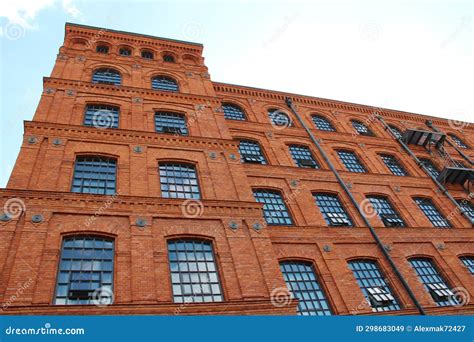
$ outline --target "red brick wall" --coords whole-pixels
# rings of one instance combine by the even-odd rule
[[[295,259],[311,261],[335,314],[369,314],[372,310],[363,305],[364,299],[347,264],[351,258],[375,259],[400,302],[402,310],[391,314],[417,314],[414,304],[378,248],[360,216],[298,121],[293,117],[296,126],[283,129],[270,124],[266,110],[277,107],[291,115],[283,101],[288,94],[211,82],[199,45],[76,26],[67,26],[65,39],[50,78],[44,78],[44,90],[33,120],[25,123],[24,142],[7,187],[0,191],[0,206],[10,199],[20,199],[25,208],[22,215],[0,224],[0,297],[5,313],[94,314],[296,314],[296,300],[283,307],[271,305],[272,289],[286,287],[278,265],[279,260]],[[450,286],[463,288],[474,296],[472,277],[458,259],[459,255],[474,254],[474,235],[471,223],[458,213],[452,215],[453,229],[435,229],[412,200],[413,196],[429,196],[446,217],[456,209],[374,117],[375,111],[400,128],[424,127],[425,116],[322,99],[291,95],[303,120],[312,130],[360,204],[368,193],[387,195],[407,224],[408,228],[385,228],[377,217],[369,218],[384,244],[390,247],[390,254],[422,305],[432,314],[473,313],[474,301],[461,307],[438,308],[418,280],[406,258],[419,255],[432,257]],[[110,235],[116,242],[114,265],[114,305],[106,307],[52,305],[63,236],[76,233]],[[225,299],[224,303],[188,304],[184,307],[173,303],[166,246],[166,239],[191,236],[209,239],[213,244]],[[196,165],[202,197],[203,213],[194,219],[183,215],[182,200],[162,199],[157,166],[161,160],[182,160]],[[117,197],[108,204],[108,197],[70,193],[75,158],[79,154],[100,154],[118,158]],[[281,190],[296,225],[292,227],[265,226],[260,204],[254,202],[252,187],[266,187]],[[319,191],[337,193],[355,224],[354,228],[327,227],[311,193]],[[85,106],[91,102],[120,106],[119,129],[99,129],[83,126]],[[176,111],[186,115],[189,133],[186,137],[154,133],[154,113],[157,109]],[[238,152],[238,138],[259,140],[269,165],[240,164]],[[286,145],[293,143],[308,145],[322,169],[316,170],[295,167]],[[370,173],[364,175],[347,172],[334,151],[340,148],[355,151]],[[122,86],[91,84],[93,69],[104,66],[114,67],[122,73]],[[179,81],[180,93],[151,90],[151,77],[158,74],[169,75]],[[474,147],[474,128],[471,124],[460,131],[446,120],[431,118],[442,131],[454,133]],[[392,176],[379,157],[380,152],[394,154],[409,173],[409,177]],[[220,106],[222,102],[232,102],[244,108],[248,122],[225,120]],[[314,113],[325,115],[337,129],[337,133],[315,130],[311,118]],[[354,134],[350,119],[366,122],[377,136],[368,138]],[[459,186],[448,186],[455,198],[467,198],[467,193]],[[120,46],[128,46],[134,51],[129,58],[118,55]],[[139,56],[142,49],[154,51],[155,60],[146,60]],[[93,52],[98,43],[110,46],[108,55]],[[172,53],[177,63],[163,63],[162,55]],[[429,152],[421,148],[412,148],[417,156],[429,157]],[[42,223],[32,223],[32,215],[43,215]],[[147,221],[144,229],[136,225],[137,217]],[[448,150],[458,161],[463,159],[450,146]],[[474,149],[466,149],[465,153],[474,159]],[[89,225],[89,219],[100,211],[100,215]],[[264,229],[254,230],[254,223],[262,225]],[[143,149],[140,153],[133,151],[138,145]],[[231,222],[237,224],[237,229],[230,229]]]

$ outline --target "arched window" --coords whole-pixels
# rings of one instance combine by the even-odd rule
[[[361,122],[357,120],[352,120],[351,123],[353,127],[360,135],[369,136],[374,136],[374,134],[366,125]]]
[[[143,50],[141,53],[141,57],[145,59],[153,59],[154,57],[154,56],[153,52],[147,50]]]
[[[474,207],[470,201],[469,199],[456,199],[456,201],[459,205],[461,207],[470,215],[471,221],[473,224],[474,222]]]
[[[75,163],[73,180],[71,192],[98,194],[116,194],[116,159],[100,156],[78,156]]]
[[[163,133],[168,133],[178,135],[188,135],[188,130],[184,114],[177,113],[173,112],[163,111],[156,111],[155,114],[155,128],[156,132]]]
[[[241,163],[250,163],[267,164],[267,162],[261,148],[259,143],[255,141],[249,140],[240,140],[239,145],[239,151],[241,158]]]
[[[179,87],[177,81],[171,77],[162,75],[159,75],[152,78],[152,89],[166,91],[170,91],[175,92],[179,91]]]
[[[389,127],[394,134],[397,138],[401,138],[402,137],[402,133],[397,127],[393,125],[389,125]]]
[[[467,144],[460,138],[454,134],[452,133],[448,133],[448,136],[455,142],[457,146],[463,149],[465,149],[469,148]]]
[[[393,175],[400,176],[408,176],[409,174],[394,155],[386,154],[379,154],[379,155],[386,166],[390,171]]]
[[[255,198],[258,203],[264,203],[263,211],[265,220],[268,225],[293,225],[293,221],[291,217],[282,195],[280,191],[268,189],[254,189],[253,192]]]
[[[57,283],[55,297],[55,304],[60,305],[85,304],[112,304],[113,294],[113,284],[114,240],[109,238],[97,236],[88,236],[75,235],[73,236],[64,238],[61,251],[61,256],[57,278]]]
[[[276,108],[273,108],[268,110],[268,114],[270,121],[272,125],[278,128],[292,127],[294,124],[291,119],[289,115],[281,110]]]
[[[289,150],[292,158],[295,163],[298,167],[319,169],[319,167],[318,163],[317,163],[308,147],[303,145],[289,145]]]
[[[197,239],[178,239],[168,241],[168,255],[173,295],[173,299],[175,303],[219,302],[223,301],[223,296],[212,243],[208,241]]]
[[[441,228],[450,228],[451,226],[449,222],[441,213],[432,201],[431,199],[421,197],[419,198],[414,198],[414,201],[432,224],[434,227]]]
[[[169,54],[165,54],[163,57],[164,62],[173,63],[175,63],[175,59],[173,55]]]
[[[121,84],[121,74],[117,70],[110,68],[102,68],[97,70],[93,72],[92,83],[97,83],[119,85]]]
[[[349,172],[361,173],[365,173],[368,171],[367,170],[354,152],[345,150],[338,150],[336,151],[340,159],[346,168]]]
[[[234,120],[245,121],[246,119],[244,112],[241,107],[230,103],[223,103],[222,106],[224,114],[225,119],[232,120]]]
[[[102,129],[109,128],[118,128],[119,124],[119,108],[114,106],[97,104],[88,104],[86,108],[84,119],[84,126],[91,126]]]
[[[428,158],[419,158],[419,159],[428,170],[430,174],[434,176],[436,179],[440,174],[440,172],[433,162],[433,161]]]
[[[98,45],[96,48],[96,52],[106,54],[109,52],[109,47],[105,45]]]
[[[353,260],[348,263],[349,267],[352,271],[355,278],[364,296],[374,312],[400,310],[400,306],[394,295],[392,290],[387,282],[387,278],[382,273],[378,266],[377,262],[370,260],[363,260]]]
[[[314,269],[311,263],[299,261],[284,261],[280,263],[280,269],[282,273],[288,289],[294,298],[298,299],[298,306],[297,311],[299,315],[310,316],[327,316],[332,315],[326,295],[316,276]]]
[[[474,274],[474,257],[472,256],[462,256],[459,258],[463,264],[473,276]]]
[[[326,193],[313,193],[313,196],[319,209],[325,220],[328,226],[353,226],[352,220],[350,218],[341,202],[336,194]]]
[[[398,213],[392,205],[388,198],[384,196],[379,196],[371,195],[367,196],[373,208],[380,219],[386,227],[406,227],[405,223]]]
[[[197,174],[195,166],[192,164],[176,162],[159,162],[159,168],[161,191],[162,197],[166,198],[195,199],[200,199],[200,193]]]
[[[336,130],[330,121],[324,117],[320,115],[312,115],[312,118],[313,122],[318,130],[327,131],[336,131]]]
[[[121,47],[119,50],[119,54],[122,56],[131,56],[131,49],[127,47]]]
[[[426,291],[430,294],[437,306],[450,306],[458,304],[457,298],[453,293],[449,285],[440,273],[430,258],[410,258],[409,262],[415,271],[419,279],[424,286]]]

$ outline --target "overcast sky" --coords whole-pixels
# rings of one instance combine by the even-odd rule
[[[42,76],[49,76],[64,35],[64,25],[66,21],[114,29],[204,43],[204,54],[212,80],[389,108],[459,120],[474,122],[473,105],[473,1],[213,1],[108,1],[0,0],[1,83],[0,154],[0,188],[5,186],[21,145],[23,130],[23,120],[31,120],[42,91]]]

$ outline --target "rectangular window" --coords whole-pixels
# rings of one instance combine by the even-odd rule
[[[219,302],[223,301],[221,286],[219,276],[212,246],[210,242],[199,240],[174,240],[168,242],[168,254],[174,303],[181,303]]]
[[[313,194],[317,204],[326,222],[330,226],[353,226],[352,222],[339,200],[338,196],[333,194],[320,193],[318,194]]]
[[[169,112],[155,112],[155,128],[156,132],[163,133],[167,133],[179,135],[188,135],[188,131],[186,123],[185,116],[181,114],[177,113]]]
[[[385,154],[381,154],[380,156],[387,167],[392,173],[393,174],[397,176],[408,176],[408,174],[406,171],[394,156]]]
[[[319,167],[312,154],[308,147],[301,145],[290,145],[289,147],[290,153],[295,163],[298,167],[311,168],[313,168],[318,169]]]
[[[306,316],[329,316],[331,313],[326,296],[316,277],[313,267],[310,263],[293,261],[280,262],[280,268],[289,291],[294,298],[298,299],[298,314]]]
[[[280,192],[268,189],[257,189],[252,192],[257,202],[264,204],[263,211],[265,220],[268,225],[292,225],[293,222],[285,203]]]
[[[109,158],[97,156],[79,156],[76,160],[73,179],[72,192],[98,194],[115,194],[116,190],[116,160]]]
[[[413,198],[416,203],[433,225],[434,227],[445,228],[450,228],[451,226],[447,219],[443,217],[443,216],[438,210],[430,199],[424,198]]]
[[[347,151],[337,151],[337,153],[340,159],[343,163],[347,170],[351,172],[362,173],[366,173],[367,171],[358,158],[353,152]]]
[[[426,290],[432,297],[435,302],[438,306],[448,306],[455,305],[457,302],[453,293],[446,282],[440,274],[436,268],[431,260],[427,258],[414,258],[409,260],[410,264],[414,269],[420,280],[423,284]]]
[[[349,262],[349,266],[352,271],[357,282],[366,299],[372,308],[372,311],[377,312],[383,311],[400,310],[400,307],[395,297],[386,280],[386,277],[383,276],[376,262],[368,260],[356,260]]]
[[[118,128],[119,124],[119,108],[117,107],[106,105],[87,105],[85,114],[84,119],[84,126],[92,126],[98,128]]]
[[[406,227],[404,222],[398,213],[393,207],[388,199],[382,196],[367,196],[373,208],[386,227]]]
[[[110,239],[87,236],[77,236],[65,238],[62,246],[60,263],[58,273],[55,300],[55,304],[59,305],[82,304],[100,304],[105,305],[112,304],[113,295],[112,291],[113,285],[114,241]]]
[[[194,164],[164,162],[159,164],[161,191],[162,197],[168,198],[193,199],[200,199],[200,194],[197,175]]]

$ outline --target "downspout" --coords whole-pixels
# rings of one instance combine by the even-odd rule
[[[449,145],[455,149],[462,157],[472,165],[474,165],[474,162],[464,153],[451,141],[452,140],[448,138],[444,140],[447,141]],[[428,127],[434,130],[435,132],[444,134],[444,132],[443,132],[435,126],[434,126],[432,121],[430,120],[426,120],[425,123]]]
[[[369,229],[369,230],[377,245],[388,262],[399,280],[400,281],[415,305],[421,315],[426,315],[426,313],[421,305],[418,301],[410,287],[400,272],[377,234],[365,215],[354,197],[344,181],[330,160],[328,156],[318,141],[314,136],[308,127],[301,118],[292,102],[291,98],[287,97],[285,101],[287,105],[298,119],[301,125],[303,126],[311,140],[318,150],[342,187],[348,196]]]
[[[387,131],[392,135],[409,155],[414,159],[417,164],[435,183],[441,191],[456,207],[467,219],[472,224],[471,216],[451,195],[446,187],[436,179],[426,167],[423,162],[419,160],[417,156],[413,153],[409,147],[403,142],[401,137],[397,137],[383,119],[379,114],[377,118],[382,124]]]

